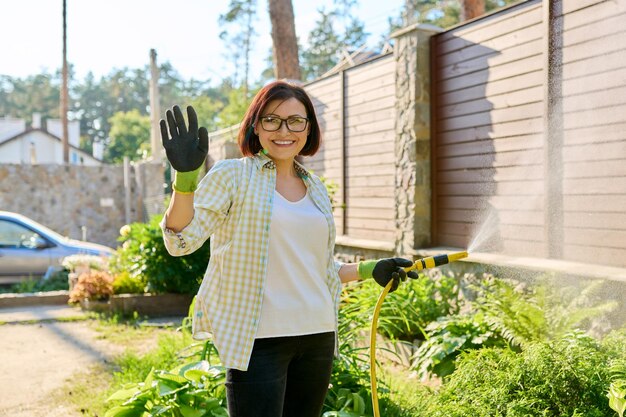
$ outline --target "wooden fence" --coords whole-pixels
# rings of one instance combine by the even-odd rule
[[[432,40],[432,102],[434,130],[432,145],[433,165],[433,237],[436,244],[466,247],[488,213],[492,215],[492,227],[496,227],[497,245],[489,250],[501,250],[506,254],[586,261],[605,265],[626,266],[626,74],[626,0],[566,0],[549,2],[528,1],[437,35]]]

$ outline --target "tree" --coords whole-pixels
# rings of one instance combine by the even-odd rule
[[[137,109],[126,112],[116,112],[109,120],[111,127],[109,134],[109,141],[105,149],[104,160],[109,163],[121,163],[125,155],[132,160],[137,160],[150,151],[150,118],[146,115],[141,115]]]
[[[256,0],[230,0],[229,9],[227,13],[220,16],[220,24],[236,23],[242,28],[229,35],[228,31],[222,31],[220,35],[220,39],[225,39],[231,44],[229,50],[234,58],[235,72],[239,66],[239,61],[242,57],[244,62],[244,67],[242,83],[244,96],[247,98],[249,94],[248,90],[249,82],[250,55],[252,39],[256,34],[254,28],[253,21],[256,15]],[[238,83],[236,72],[234,82]]]
[[[309,47],[302,53],[305,79],[312,79],[320,76],[332,68],[338,63],[341,51],[349,52],[363,45],[369,34],[365,32],[363,23],[354,17],[353,9],[358,3],[354,0],[335,0],[336,7],[327,13],[324,8],[318,9],[319,17],[314,28],[310,33],[308,39]]]
[[[274,72],[276,79],[288,79],[301,80],[301,75],[298,52],[298,46],[295,28],[293,7],[291,0],[268,0],[270,19],[272,27],[273,52]]]
[[[444,28],[458,24],[462,21],[482,15],[486,12],[490,12],[519,1],[520,0],[406,0],[400,15],[395,18],[389,18],[389,33],[407,25],[414,23],[427,23]],[[471,17],[462,18],[462,12],[471,13]]]
[[[463,21],[469,20],[482,15],[485,13],[485,0],[461,0],[461,9],[460,20]]]

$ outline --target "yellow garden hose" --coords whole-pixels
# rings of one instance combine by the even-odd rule
[[[390,280],[380,295],[374,310],[372,321],[370,336],[370,373],[372,401],[374,417],[380,417],[378,402],[376,374],[376,360],[375,355],[378,318],[384,299],[389,292],[394,280]],[[411,267],[403,268],[407,272],[417,269],[417,271],[442,265],[467,257],[468,253],[464,251],[445,255],[440,255],[417,260]]]

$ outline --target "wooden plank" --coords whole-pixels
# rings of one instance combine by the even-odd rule
[[[563,25],[563,29],[567,32],[575,28],[589,24],[591,22],[603,22],[610,19],[615,16],[618,16],[626,12],[626,6],[623,2],[611,1],[605,1],[600,4],[598,4],[591,9],[581,9],[574,11],[569,11],[565,17],[560,19]],[[621,27],[621,21],[613,27],[617,28]]]
[[[390,96],[369,100],[364,102],[360,104],[355,104],[349,103],[349,105],[346,109],[346,114],[348,117],[359,116],[359,115],[375,113],[381,111],[390,111],[391,114],[395,114],[395,96],[388,95]]]
[[[596,11],[605,8],[611,9],[615,13],[626,11],[626,6],[622,2],[616,1],[588,0],[568,0],[563,2],[562,13],[564,15],[570,14],[580,10],[590,14],[596,13]]]
[[[395,207],[393,199],[389,198],[372,197],[364,198],[356,197],[352,198],[348,192],[348,200],[347,205],[351,208],[383,208],[392,209]]]
[[[319,79],[310,83],[305,85],[304,87],[306,91],[310,96],[315,97],[319,95],[324,95],[330,92],[337,91],[339,84],[339,74],[337,73],[328,77]]]
[[[462,26],[445,32],[436,36],[437,55],[448,53],[476,44],[483,43],[489,40],[509,33],[514,32],[542,21],[542,13],[540,4],[535,4],[515,10],[504,15],[494,16],[481,21],[472,26],[466,27]]]
[[[396,83],[374,89],[363,89],[358,91],[347,91],[346,101],[348,109],[360,104],[367,103],[378,100],[385,99],[389,97],[395,98],[395,84]]]
[[[602,213],[607,212],[623,212],[626,205],[626,195],[564,195],[564,211],[582,211]]]
[[[461,248],[468,248],[470,241],[470,237],[465,235],[444,234],[440,233],[435,237],[437,246],[443,246]]]
[[[510,78],[542,69],[543,55],[539,54],[517,61],[508,63],[495,67],[491,67],[487,69],[478,71],[456,78],[439,79],[438,86],[439,91],[443,93],[478,85],[483,85],[487,83]]]
[[[618,32],[606,36],[606,37],[599,39],[593,39],[586,42],[565,47],[562,50],[562,61],[564,64],[594,56],[602,55],[624,49],[624,46],[626,42],[626,32]]]
[[[395,213],[393,209],[387,208],[356,208],[351,206],[349,209],[349,213],[351,217],[363,219],[384,219],[393,220],[395,217]]]
[[[608,266],[626,267],[626,249],[620,249],[585,246],[573,245],[569,245],[565,245],[563,249],[563,259],[578,262],[591,263]]]
[[[443,55],[437,56],[437,65],[443,69],[447,69],[453,66],[457,63],[464,63],[472,60],[484,58],[488,56],[495,57],[506,55],[510,53],[509,49],[518,48],[527,48],[526,44],[534,44],[542,38],[541,22],[537,22],[536,24],[525,27],[517,31],[508,33],[485,42],[473,44],[459,50]],[[539,44],[533,48],[542,48]],[[488,61],[492,62],[493,58]]]
[[[488,197],[462,196],[443,196],[438,198],[438,204],[441,209],[482,209],[491,206],[496,210],[529,210],[534,211],[539,210],[543,210],[543,196],[538,196],[530,198],[525,196],[492,196]]]
[[[543,178],[543,167],[540,165],[531,165],[507,167],[490,168],[468,169],[449,171],[439,171],[437,175],[438,180],[437,184],[452,183],[464,183],[493,182],[491,181],[500,182],[522,179],[533,180],[538,180]]]
[[[588,161],[622,160],[626,154],[626,141],[620,141],[618,142],[596,143],[587,145],[569,146],[564,147],[563,152],[563,162]]]
[[[373,197],[384,198],[389,198],[394,199],[395,187],[391,186],[375,186],[363,187],[351,186],[349,189],[349,196],[352,198],[369,198]]]
[[[585,246],[592,246],[608,248],[617,248],[626,249],[626,231],[622,230],[579,228],[574,228],[566,227],[564,230],[564,243]]]
[[[437,159],[437,165],[439,171],[464,169],[469,168],[481,168],[507,166],[524,166],[528,163],[534,163],[542,160],[543,150],[532,149],[530,150],[509,152],[505,153],[470,156]]]
[[[584,127],[623,123],[626,119],[626,104],[599,109],[592,109],[568,113],[563,115],[563,127],[566,129],[574,129]]]
[[[626,176],[626,158],[622,159],[619,159],[607,161],[603,160],[597,161],[585,161],[564,163],[564,179],[579,178],[601,178],[605,180],[608,178],[617,177],[622,177]]]
[[[609,71],[573,79],[563,81],[563,96],[565,97],[578,95],[594,91],[605,90],[609,90],[618,87],[622,87],[626,78],[626,66],[622,66],[619,68]]]
[[[347,88],[352,88],[360,85],[367,84],[373,81],[384,81],[389,82],[389,78],[393,81],[395,74],[395,64],[393,55],[389,55],[388,57],[381,59],[370,64],[360,66],[351,71],[346,71],[346,84]]]
[[[541,69],[510,78],[509,79],[492,81],[488,83],[452,91],[448,93],[438,94],[437,101],[440,107],[473,100],[479,100],[490,101],[494,98],[501,95],[506,96],[514,92],[519,91],[523,92],[529,89],[538,87],[543,88],[543,73]]]
[[[395,114],[393,119],[389,118],[384,120],[371,121],[371,122],[356,123],[353,121],[346,126],[347,130],[346,134],[349,136],[357,136],[363,134],[368,134],[388,131],[390,130],[394,131],[395,119]]]
[[[363,125],[367,123],[382,122],[386,122],[392,125],[395,121],[395,108],[391,107],[386,108],[382,108],[377,111],[371,111],[367,113],[363,113],[355,115],[353,114],[347,114],[345,124],[349,126],[359,125],[359,126]]]
[[[365,177],[351,177],[348,172],[347,181],[348,187],[361,187],[370,186],[374,187],[383,186],[388,186],[395,187],[395,180],[394,176],[390,175],[373,175]]]
[[[547,246],[544,242],[540,241],[532,241],[510,240],[504,240],[502,243],[502,253],[509,255],[515,255],[527,257],[534,257],[541,258],[546,256],[547,252]]]
[[[387,242],[393,242],[395,238],[395,231],[383,231],[364,229],[357,228],[353,228],[349,226],[350,223],[348,219],[347,236],[357,239],[367,239],[371,240],[374,236],[378,241]]]
[[[564,113],[570,113],[584,110],[605,111],[613,111],[613,107],[626,104],[626,84],[607,91],[594,91],[586,93],[582,96],[578,95],[573,97],[564,97],[562,101]],[[626,114],[624,117],[624,121],[626,121]]]
[[[353,130],[349,130],[346,135],[347,139],[348,147],[375,144],[380,144],[385,146],[394,147],[395,131],[392,127],[384,130],[375,132],[369,132],[361,131],[357,133]]]
[[[623,123],[619,123],[608,125],[593,126],[568,130],[565,133],[564,143],[567,145],[584,144],[600,142],[618,141],[622,141],[626,140],[626,121]]]
[[[369,144],[365,144],[361,146],[357,145],[356,140],[354,146],[351,146],[346,149],[346,155],[349,157],[363,156],[367,155],[380,154],[384,153],[394,155],[394,148],[393,143],[387,143],[381,142]]]
[[[394,155],[389,153],[383,153],[381,154],[367,155],[355,156],[351,156],[347,158],[346,162],[346,166],[351,169],[358,166],[374,166],[387,164],[394,165],[395,159]]]
[[[489,111],[477,113],[440,120],[438,127],[438,132],[444,132],[448,130],[456,130],[470,127],[504,123],[542,117],[543,113],[543,102],[536,102],[528,104],[500,109],[496,109]]]
[[[474,183],[463,183],[459,184],[453,183],[443,184],[439,184],[437,192],[439,196],[452,196],[456,195],[475,196],[493,196],[491,195],[505,196],[509,195],[514,196],[535,196],[543,194],[544,184],[544,180],[538,181],[522,181],[500,182]]]
[[[395,221],[388,219],[364,219],[353,216],[350,211],[350,216],[348,219],[349,227],[352,228],[383,231],[395,231]]]
[[[484,44],[474,46],[468,49],[473,49],[477,56],[473,57],[469,56],[463,60],[455,60],[453,56],[448,58],[447,56],[438,61],[440,78],[445,79],[462,76],[478,71],[486,70],[535,56],[542,53],[542,48],[544,44],[541,38],[540,23],[536,26],[528,28],[528,34],[522,33],[516,33],[511,35],[507,43],[512,43],[513,46],[509,45],[499,49],[495,42],[493,48],[489,48]],[[525,40],[520,44],[520,39]]]
[[[456,130],[438,134],[437,142],[441,144],[465,142],[483,139],[496,138],[500,138],[539,133],[543,132],[543,119],[540,118],[504,123],[493,125]]]
[[[544,220],[543,212],[535,210],[531,211],[511,210],[496,210],[497,224],[518,225],[522,225],[543,226]],[[443,222],[448,221],[474,223],[482,226],[484,222],[482,219],[485,215],[485,210],[457,209],[446,209],[439,212],[439,219]]]
[[[585,11],[587,18],[584,24],[574,28],[570,23],[567,29],[558,34],[562,36],[563,46],[567,47],[588,42],[599,39],[603,39],[614,34],[624,30],[624,20],[626,17],[626,13],[616,14],[598,21],[597,16],[589,11]],[[569,16],[564,20],[569,21]],[[561,25],[563,19],[561,17]]]
[[[617,70],[624,67],[624,50],[620,49],[613,52],[596,56],[592,56],[576,61],[568,63],[563,65],[563,80],[570,80],[576,78],[585,77],[605,73],[613,70]]]
[[[543,136],[538,134],[506,138],[480,140],[473,142],[469,142],[439,146],[437,148],[437,157],[445,158],[448,157],[496,153],[542,148],[543,144]]]
[[[589,228],[596,229],[608,229],[626,231],[626,213],[598,213],[583,211],[580,212],[566,212],[563,214],[564,226],[569,227],[577,227],[583,229]]]
[[[363,166],[359,165],[350,168],[348,175],[353,178],[370,177],[374,174],[383,176],[390,175],[395,175],[395,166],[391,164],[388,163],[374,166]]]
[[[626,176],[619,177],[615,176],[606,176],[608,177],[590,178],[572,178],[563,180],[563,193],[566,195],[583,195],[606,194],[619,194],[626,195]]]
[[[540,102],[543,100],[543,90],[542,86],[535,86],[508,93],[491,96],[482,95],[476,99],[460,102],[446,103],[437,109],[438,118],[447,118],[485,111],[509,108],[525,104]]]

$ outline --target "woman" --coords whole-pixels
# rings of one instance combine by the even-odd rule
[[[408,259],[394,258],[343,265],[333,260],[335,229],[329,197],[323,183],[294,159],[298,155],[314,156],[320,145],[320,130],[311,100],[302,88],[279,80],[263,87],[254,98],[240,126],[238,141],[243,159],[219,161],[196,186],[198,173],[208,152],[208,132],[199,126],[193,107],[187,107],[189,128],[178,106],[166,112],[167,122],[161,120],[161,134],[168,159],[176,171],[171,202],[162,223],[166,247],[174,257],[191,253],[211,236],[211,257],[197,298],[193,321],[194,338],[205,339],[211,334],[223,365],[227,368],[226,389],[230,417],[319,416],[329,384],[333,357],[336,351],[337,313],[342,282],[373,277],[383,287],[394,278],[394,290],[406,274],[402,268],[413,264]]]

